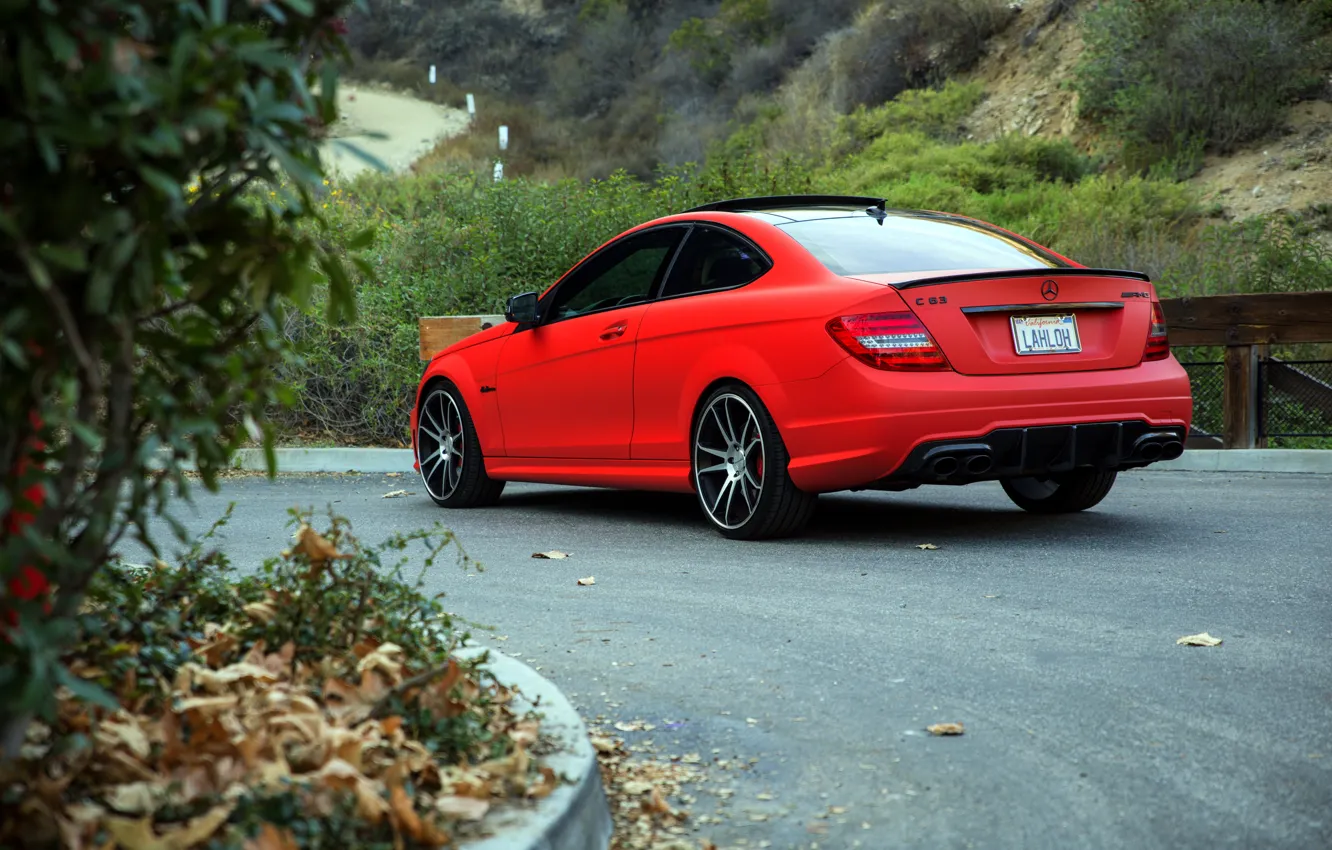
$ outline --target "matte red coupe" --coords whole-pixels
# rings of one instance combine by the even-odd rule
[[[601,246],[546,290],[510,297],[505,321],[438,352],[422,377],[411,419],[418,470],[431,497],[443,507],[494,505],[508,480],[695,493],[708,520],[727,538],[756,539],[792,535],[805,526],[819,493],[851,489],[905,491],[923,484],[956,485],[997,479],[1014,503],[1031,512],[1056,513],[1086,510],[1105,498],[1120,471],[1182,454],[1192,412],[1189,380],[1170,352],[1162,309],[1147,275],[1087,268],[1006,230],[958,215],[889,209],[878,198],[793,196],[724,201],[643,224]]]

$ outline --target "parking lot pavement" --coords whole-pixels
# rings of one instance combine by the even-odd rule
[[[451,611],[496,629],[481,640],[529,662],[562,687],[590,720],[650,723],[654,730],[617,734],[667,755],[699,755],[707,780],[692,791],[694,826],[721,846],[788,847],[1327,848],[1332,837],[1332,476],[1126,473],[1105,503],[1086,514],[1052,519],[1021,514],[995,485],[825,497],[808,535],[789,541],[737,544],[709,530],[690,497],[513,485],[498,508],[466,512],[439,511],[414,479],[376,475],[232,479],[181,516],[201,530],[233,500],[237,510],[221,544],[242,569],[278,552],[288,540],[283,513],[289,506],[331,507],[352,519],[362,540],[446,521],[486,571],[471,574],[442,563],[429,574],[430,589],[448,591]],[[1225,641],[1214,649],[1176,646],[1176,638],[1205,630]],[[965,724],[962,737],[931,737],[923,729],[942,720]],[[533,560],[530,554],[551,548],[573,553],[567,560]],[[415,494],[385,500],[397,488]]]

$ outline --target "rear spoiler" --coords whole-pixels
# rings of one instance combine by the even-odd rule
[[[1063,268],[1042,267],[1031,269],[1021,269],[930,277],[911,280],[893,285],[898,289],[906,289],[920,286],[979,280],[1034,276],[1051,277],[1086,276],[1127,278],[1151,283],[1150,277],[1144,273],[1125,270],[1095,269],[1087,268]]]

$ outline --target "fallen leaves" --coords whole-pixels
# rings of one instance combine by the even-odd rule
[[[389,491],[380,497],[384,499],[398,498],[415,495],[405,489],[399,489],[397,490]]]
[[[148,711],[144,700],[94,720],[72,699],[61,703],[61,720],[54,725],[32,724],[24,754],[7,775],[28,793],[0,826],[0,846],[11,846],[41,819],[59,829],[59,845],[82,850],[113,844],[125,850],[186,850],[212,843],[254,850],[295,850],[299,842],[289,830],[266,823],[250,834],[229,821],[240,800],[291,788],[300,818],[326,819],[344,799],[364,825],[418,847],[442,847],[459,835],[476,834],[490,809],[508,798],[544,799],[562,780],[531,754],[540,744],[539,718],[514,711],[511,691],[483,676],[479,667],[450,658],[428,669],[396,642],[367,636],[340,656],[299,663],[294,642],[271,653],[262,639],[247,646],[211,622],[194,648],[193,659],[182,664]],[[464,714],[487,734],[457,757],[434,752],[414,735]],[[87,736],[88,747],[52,750],[50,741],[78,730]],[[338,553],[308,535],[300,545],[325,563]],[[252,609],[236,613],[242,622],[255,618]]]
[[[956,736],[963,735],[965,731],[964,724],[956,722],[946,722],[931,725],[925,728],[929,733],[936,736]]]
[[[590,738],[596,752],[603,785],[609,802],[614,825],[610,850],[716,850],[716,846],[707,840],[699,843],[684,838],[685,824],[691,820],[689,812],[673,804],[672,800],[693,801],[683,790],[684,784],[702,781],[704,776],[699,766],[674,760],[667,761],[650,758],[636,758],[624,742],[607,734],[594,726],[590,730]],[[615,728],[628,727],[637,730],[656,728],[652,724],[636,720],[628,723],[618,722]],[[640,753],[650,751],[650,746],[637,749]]]
[[[576,584],[580,586],[592,586],[596,584],[594,575],[577,579]]]
[[[915,548],[922,550],[937,550],[940,548],[938,546],[932,543],[925,543],[921,544],[917,544]]]
[[[1222,645],[1222,640],[1205,632],[1198,634],[1185,636],[1178,639],[1175,644],[1179,645],[1201,647],[1212,647]]]
[[[550,551],[533,553],[531,557],[535,559],[556,560],[563,560],[570,557],[570,553],[557,550],[548,550]]]

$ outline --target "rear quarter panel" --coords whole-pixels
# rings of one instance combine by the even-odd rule
[[[838,278],[819,265],[797,257],[785,263],[780,251],[768,250],[775,267],[759,280],[739,289],[679,297],[653,303],[646,312],[639,336],[634,375],[635,420],[631,458],[649,460],[686,460],[689,456],[688,446],[695,408],[710,385],[724,379],[735,379],[751,387],[760,395],[779,392],[781,383],[815,378],[849,355],[826,333],[825,323],[848,304],[886,290],[881,285]]]

